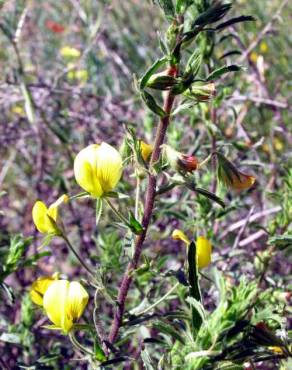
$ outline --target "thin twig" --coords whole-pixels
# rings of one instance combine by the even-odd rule
[[[150,311],[157,306],[167,298],[170,294],[174,292],[179,285],[181,283],[177,282],[167,293],[151,305],[147,307],[142,311],[137,314],[140,315],[138,316],[143,315]]]

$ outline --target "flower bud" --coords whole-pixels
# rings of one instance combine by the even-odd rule
[[[151,155],[153,151],[153,147],[145,142],[141,140],[139,142],[140,146],[140,149],[141,155],[144,161],[147,162],[149,160]]]
[[[167,72],[168,71],[164,71],[164,72],[153,74],[148,81],[146,85],[147,87],[158,90],[168,90],[172,88],[173,86],[177,84],[177,80],[172,76],[166,74]]]
[[[199,162],[198,161],[196,157],[191,155],[186,155],[179,152],[167,145],[162,146],[164,147],[165,154],[170,166],[176,171],[179,172],[191,172],[197,169],[198,169]]]
[[[60,230],[57,224],[58,214],[58,207],[63,203],[67,203],[69,199],[65,194],[60,197],[52,204],[51,204],[48,209],[44,202],[38,200],[34,205],[32,211],[32,215],[33,221],[38,231],[42,233],[59,234]]]
[[[123,166],[122,163],[122,158],[119,152],[114,148],[108,144],[103,142],[102,144],[93,144],[80,151],[77,155],[74,162],[74,170],[75,178],[78,184],[93,197],[98,198],[113,190],[121,178]]]
[[[189,245],[191,241],[188,238],[184,233],[184,232],[178,229],[175,229],[172,234],[172,239],[174,240],[178,240],[182,241],[187,245]]]
[[[206,84],[199,84],[197,83],[192,85],[189,89],[184,92],[184,96],[185,96],[190,99],[193,99],[200,102],[204,102],[216,96],[216,89],[215,85],[213,82]]]

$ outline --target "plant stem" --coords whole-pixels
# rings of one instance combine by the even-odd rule
[[[148,312],[150,311],[166,299],[172,292],[176,290],[180,283],[178,281],[167,293],[158,300],[151,305],[145,308],[143,311],[139,312],[139,315],[143,315]]]
[[[157,181],[156,176],[152,173],[151,168],[160,158],[161,150],[161,145],[163,144],[168,126],[170,122],[170,115],[175,97],[168,91],[164,101],[164,110],[167,114],[165,117],[161,118],[157,129],[155,141],[150,163],[150,169],[148,177],[148,183],[146,195],[144,203],[144,215],[142,220],[143,232],[136,238],[134,254],[132,259],[128,265],[121,284],[117,300],[117,306],[114,317],[109,336],[109,342],[112,343],[116,340],[122,321],[125,308],[125,302],[133,276],[133,271],[137,268],[143,245],[146,237],[147,231],[152,215],[156,192],[156,185]],[[170,67],[168,71],[168,75],[177,76],[177,67]]]
[[[71,342],[73,346],[82,352],[91,356],[95,355],[88,349],[79,343],[76,338],[73,332],[71,330],[68,335]]]
[[[108,198],[104,198],[104,199],[116,216],[127,226],[129,225],[129,223],[127,219],[118,211]]]
[[[94,279],[95,280],[96,280],[94,272],[92,271],[82,259],[76,251],[73,246],[69,240],[66,235],[62,234],[61,236],[66,243],[70,250],[78,260],[80,263],[88,272]]]

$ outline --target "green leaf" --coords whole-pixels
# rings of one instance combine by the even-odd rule
[[[20,87],[24,98],[24,105],[28,121],[30,122],[28,123],[34,124],[35,119],[35,115],[32,97],[30,92],[27,87],[25,83],[21,83]]]
[[[226,14],[231,8],[233,4],[229,3],[223,4],[219,2],[217,2],[208,9],[197,17],[192,26],[194,27],[197,26],[204,26],[218,21],[223,18]]]
[[[105,353],[104,352],[101,347],[97,342],[96,340],[94,344],[94,348],[95,358],[99,361],[105,361],[106,359]]]
[[[201,318],[202,322],[204,322],[206,317],[204,308],[201,302],[197,300],[192,297],[187,297],[186,300],[193,308],[194,309],[196,310],[198,314]]]
[[[281,250],[283,250],[291,246],[292,246],[292,235],[276,235],[274,236],[269,238],[268,240],[268,244],[273,245],[274,245]]]
[[[228,65],[230,66],[225,66],[218,69],[214,71],[210,74],[208,76],[206,79],[207,82],[210,81],[219,79],[221,76],[227,73],[232,72],[236,72],[241,70],[241,67],[237,65]]]
[[[196,252],[196,244],[193,242],[191,242],[188,248],[188,269],[190,288],[190,296],[199,302],[201,302],[201,294],[199,284],[198,269],[196,261],[197,261]],[[198,330],[203,322],[201,316],[198,312],[196,308],[192,307],[192,323],[194,330]]]
[[[185,340],[184,339],[176,329],[171,325],[167,323],[161,322],[156,322],[158,323],[154,323],[153,326],[156,329],[160,332],[168,335],[177,340],[183,344],[185,344]]]
[[[157,70],[159,68],[167,62],[167,58],[165,57],[163,57],[155,62],[146,72],[142,77],[140,83],[140,88],[142,91],[145,87],[150,78]]]
[[[155,370],[153,362],[151,361],[151,357],[149,353],[145,347],[144,349],[141,353],[141,358],[145,369],[148,370]]]
[[[186,73],[192,73],[193,77],[194,78],[197,74],[201,66],[202,62],[202,57],[201,50],[199,49],[195,49],[195,50],[191,56],[190,57],[186,65]]]
[[[223,208],[226,206],[223,200],[215,194],[207,190],[202,188],[197,188],[197,187],[193,190],[199,194],[204,196],[213,201],[217,203]]]
[[[158,3],[161,8],[164,12],[167,18],[173,18],[175,15],[175,9],[172,0],[157,0]]]
[[[227,21],[220,24],[216,26],[216,30],[221,30],[231,25],[242,22],[251,21],[255,21],[256,19],[252,16],[238,16],[240,17],[235,17],[228,20]]]
[[[133,233],[134,232],[137,236],[138,235],[142,233],[144,229],[143,227],[135,217],[133,213],[130,210],[129,215],[129,227]]]
[[[9,333],[2,333],[0,337],[0,341],[6,342],[7,343],[20,344],[21,342],[21,338],[19,334]]]
[[[149,109],[154,113],[163,118],[164,117],[167,115],[163,108],[158,105],[152,95],[145,91],[142,91],[141,94],[143,100]]]

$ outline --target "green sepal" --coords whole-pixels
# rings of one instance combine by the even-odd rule
[[[128,226],[134,234],[138,235],[142,233],[144,230],[143,226],[140,223],[135,217],[133,213],[130,210],[129,215],[129,222]]]
[[[146,72],[142,77],[140,81],[140,88],[142,91],[145,87],[150,78],[157,70],[159,68],[166,63],[168,59],[165,57],[163,57],[155,62]]]
[[[196,244],[193,241],[189,244],[188,249],[188,273],[190,288],[190,296],[199,302],[202,300],[201,295],[199,284],[199,280],[198,273]],[[197,332],[199,329],[203,321],[201,315],[196,308],[192,305],[192,323],[193,329]]]
[[[143,100],[149,109],[154,113],[163,118],[163,117],[167,116],[166,112],[163,109],[163,108],[158,105],[152,95],[145,91],[142,91],[141,94]]]

